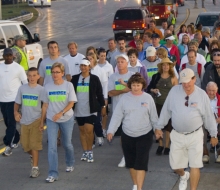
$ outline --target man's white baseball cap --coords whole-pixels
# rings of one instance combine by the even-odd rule
[[[151,46],[149,46],[146,50],[146,57],[153,56],[157,55],[156,54],[156,50],[155,47]]]
[[[114,58],[117,60],[119,58],[124,58],[128,63],[129,61],[128,56],[124,54],[119,54],[121,55],[118,55]]]
[[[182,83],[186,83],[190,82],[191,79],[195,76],[194,71],[188,68],[186,68],[181,71],[179,77],[180,75],[180,79],[179,82]]]
[[[90,61],[86,59],[82,59],[82,62],[81,60],[80,65],[88,65],[86,66],[90,65]]]

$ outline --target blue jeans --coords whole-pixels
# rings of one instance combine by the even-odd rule
[[[16,122],[14,116],[14,102],[0,102],[1,111],[4,119],[4,121],[6,128],[6,133],[3,139],[4,144],[7,146],[11,146],[12,144],[16,144],[18,143],[20,139],[20,135],[18,131],[16,129]]]
[[[47,126],[48,142],[48,155],[49,169],[48,176],[52,176],[56,178],[58,178],[58,163],[57,144],[57,140],[58,130],[60,127],[61,133],[61,138],[62,144],[65,150],[65,152],[66,166],[69,167],[74,165],[74,149],[72,143],[72,133],[74,125],[74,119],[72,116],[72,118],[65,122],[60,123],[54,122],[48,119],[46,119]]]

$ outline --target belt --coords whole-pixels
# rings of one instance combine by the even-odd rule
[[[201,128],[201,126],[195,130],[191,132],[185,132],[187,133],[183,132],[179,132],[174,129],[175,131],[181,134],[188,135],[193,133],[197,131]]]

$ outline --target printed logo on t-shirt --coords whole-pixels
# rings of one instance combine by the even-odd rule
[[[89,83],[78,83],[77,86],[77,90],[75,91],[80,92],[85,92],[83,93],[87,92],[85,93],[89,92]]]
[[[50,91],[49,94],[49,98],[50,102],[61,102],[66,101],[66,91]]]
[[[147,107],[148,105],[148,103],[146,102],[141,102],[141,107]]]
[[[46,68],[46,75],[51,75],[51,68],[52,66],[51,65],[47,65]]]
[[[195,108],[197,107],[198,103],[196,102],[191,102],[190,105],[190,107]]]
[[[115,81],[115,90],[122,90],[126,87],[119,82],[119,81]],[[124,81],[126,83],[129,81]]]
[[[151,77],[158,72],[158,68],[156,67],[154,68],[149,68],[147,69],[147,73],[148,77]]]
[[[38,95],[30,94],[23,94],[22,97],[22,104],[23,106],[34,107],[38,106]]]

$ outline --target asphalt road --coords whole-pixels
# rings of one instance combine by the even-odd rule
[[[41,174],[37,179],[32,179],[28,178],[30,169],[29,157],[22,151],[21,147],[14,150],[12,156],[7,158],[0,156],[0,190],[46,190],[58,189],[67,190],[87,190],[91,189],[96,190],[125,190],[132,189],[132,183],[127,169],[123,168],[118,168],[117,165],[121,158],[122,154],[120,146],[120,141],[117,137],[110,146],[106,141],[103,147],[96,147],[94,150],[95,163],[90,164],[80,161],[82,151],[79,138],[79,132],[76,124],[73,133],[73,142],[75,150],[75,170],[71,173],[66,173],[65,168],[64,153],[63,148],[58,147],[59,157],[59,162],[60,180],[52,184],[46,184],[44,181],[47,176],[48,165],[47,160],[47,151],[46,132],[45,130],[43,143],[44,149],[40,154],[40,161],[39,165]],[[111,0],[103,1],[88,0],[84,1],[62,1],[52,2],[52,8],[38,9],[41,14],[37,21],[29,25],[31,31],[40,33],[42,44],[45,56],[47,56],[47,50],[46,45],[49,40],[57,40],[60,46],[61,56],[68,53],[66,46],[71,41],[76,41],[79,46],[79,52],[84,53],[86,48],[91,45],[98,47],[102,46],[107,48],[107,39],[114,36],[111,27],[114,14],[117,9],[123,6],[137,6],[140,1],[133,0],[125,1],[127,0],[115,1]],[[178,190],[178,176],[169,168],[169,161],[167,156],[156,156],[155,152],[158,145],[154,143],[150,153],[149,170],[147,174],[143,190]],[[219,180],[220,176],[220,165],[214,164],[214,155],[211,153],[211,163],[203,168],[198,190],[219,190],[220,184]],[[204,11],[201,7],[201,1],[198,5],[200,9],[193,9],[193,1],[187,1],[184,7],[179,7],[179,15],[177,21],[177,25],[183,22],[186,17],[186,9],[189,8],[191,13],[187,22],[195,22],[197,14]],[[219,11],[220,4],[218,0],[215,8],[211,2],[205,1],[205,6],[207,11]],[[3,136],[5,128],[3,121],[0,120],[0,134]],[[0,114],[0,119],[3,117]]]

